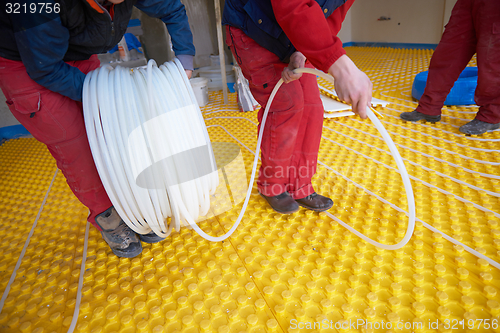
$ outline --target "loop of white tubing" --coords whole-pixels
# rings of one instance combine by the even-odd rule
[[[394,143],[384,127],[369,107],[366,107],[367,116],[373,123],[382,136],[389,148],[398,168],[403,181],[406,193],[408,205],[408,225],[405,235],[401,241],[393,245],[383,244],[373,240],[339,219],[330,213],[326,212],[327,216],[328,216],[359,237],[369,243],[380,248],[388,250],[396,250],[401,248],[407,244],[411,238],[415,227],[415,221],[416,217],[414,196],[409,176],[402,159]],[[305,73],[319,76],[328,81],[333,82],[333,77],[315,69],[307,68],[299,68],[294,70],[294,73],[301,74]],[[263,116],[263,122],[259,136],[259,140],[263,131],[264,125],[270,105],[277,91],[284,81],[280,79],[272,93]],[[261,148],[258,144],[257,151]]]
[[[171,186],[167,185],[167,179],[177,179],[182,166],[176,165],[168,170],[163,169],[159,172],[144,173],[147,184],[155,184],[157,188],[144,188],[136,185],[133,170],[134,161],[143,162],[151,166],[155,161],[155,156],[170,156],[174,153],[186,151],[202,142],[210,147],[209,152],[212,170],[217,170],[208,134],[189,82],[181,65],[178,61],[165,64],[159,68],[151,60],[146,69],[129,70],[119,66],[115,69],[104,67],[89,73],[85,79],[83,93],[84,117],[88,138],[95,163],[103,184],[115,208],[124,221],[137,233],[145,234],[152,231],[162,237],[167,237],[173,229],[180,230],[180,222],[184,221],[197,228],[194,219],[206,215],[210,207],[210,195],[214,193],[218,185],[218,177],[216,171],[196,179]],[[144,125],[150,120],[154,121],[172,109],[168,116],[172,118],[170,123],[160,122],[162,129],[155,131],[147,131],[146,127],[150,128],[156,124]],[[129,136],[135,129],[140,131],[145,146],[129,144]],[[174,112],[184,107],[191,108],[189,112]],[[172,218],[169,226],[166,225],[168,216]],[[193,106],[197,112],[192,112]],[[189,130],[194,127],[196,131]]]
[[[165,170],[164,178],[153,180],[155,184],[163,183],[166,188],[158,190],[145,189],[132,185],[134,181],[129,163],[123,160],[129,155],[125,145],[128,133],[139,126],[143,126],[146,118],[151,119],[171,110],[194,104],[197,109],[198,120],[202,125],[204,138],[213,160],[213,153],[204,121],[188,79],[178,59],[173,62],[167,63],[158,68],[153,60],[148,61],[147,70],[141,69],[130,70],[118,67],[112,71],[107,66],[92,72],[85,78],[83,98],[85,122],[94,160],[104,186],[118,213],[133,230],[143,234],[152,231],[164,238],[170,234],[174,225],[177,232],[180,228],[180,221],[184,220],[204,238],[215,242],[227,239],[236,230],[244,215],[250,198],[256,173],[263,133],[269,110],[276,94],[284,80],[280,80],[273,89],[262,118],[252,170],[246,196],[238,217],[230,230],[222,236],[216,237],[207,234],[194,222],[199,215],[203,216],[208,212],[210,196],[218,185],[218,177],[216,172],[176,186],[167,186],[166,173],[176,176],[176,170]],[[327,215],[358,236],[369,243],[383,249],[394,250],[401,248],[411,239],[415,225],[415,204],[411,184],[406,169],[397,149],[386,130],[371,110],[367,106],[367,115],[381,134],[389,148],[396,162],[406,190],[409,213],[409,220],[406,233],[401,241],[393,245],[382,244],[369,238],[329,213]],[[194,119],[184,119],[178,113],[174,113],[176,123],[164,131],[173,133],[169,140],[164,140],[163,149],[175,148],[173,152],[189,149],[194,137],[201,134],[192,132],[187,124]],[[332,77],[320,71],[301,67],[293,72],[317,75],[332,82]],[[146,151],[132,151],[136,158],[152,159]],[[149,133],[143,129],[144,135],[150,143],[158,138],[158,133]],[[165,225],[167,217],[171,217],[172,221],[167,229]],[[118,111],[123,115],[118,118]]]

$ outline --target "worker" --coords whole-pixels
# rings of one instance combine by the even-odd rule
[[[325,211],[333,206],[332,200],[315,192],[311,180],[316,171],[318,153],[321,137],[324,111],[320,97],[316,77],[309,74],[302,75],[293,73],[296,68],[317,68],[332,75],[335,80],[335,88],[340,99],[352,104],[353,112],[366,119],[366,107],[370,105],[372,85],[366,74],[359,70],[347,55],[337,35],[345,17],[354,0],[226,0],[222,20],[226,27],[226,41],[249,83],[251,92],[261,106],[258,117],[260,123],[271,92],[281,77],[285,83],[278,91],[270,108],[263,134],[261,150],[261,164],[257,183],[259,192],[276,212],[287,214],[296,212],[300,206],[315,211]]]
[[[125,33],[134,5],[149,15],[161,19],[166,25],[172,39],[173,49],[189,77],[193,68],[194,46],[185,9],[180,0],[47,0],[41,3],[34,0],[19,0],[2,6],[0,13],[0,85],[12,114],[37,140],[45,144],[57,163],[58,168],[63,172],[69,186],[75,195],[89,210],[88,221],[98,229],[114,254],[120,257],[135,257],[142,252],[141,242],[152,243],[163,240],[153,232],[143,235],[138,235],[128,227],[116,212],[101,182],[94,163],[85,130],[81,100],[85,75],[101,65],[96,54],[107,52],[116,46]]]
[[[441,39],[431,59],[426,86],[418,106],[415,111],[402,113],[400,117],[407,121],[414,121],[425,120],[433,123],[441,121],[441,110],[447,97],[455,82],[474,54],[477,53],[478,80],[475,92],[475,102],[480,107],[475,119],[458,128],[461,132],[470,135],[481,135],[489,131],[500,128],[500,1],[484,0],[458,0],[454,7],[449,21]]]

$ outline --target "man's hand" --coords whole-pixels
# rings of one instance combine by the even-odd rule
[[[192,74],[193,71],[191,70],[185,70],[186,74],[189,80],[191,78]]]
[[[301,74],[295,74],[294,75],[293,70],[297,68],[303,68],[305,65],[306,57],[300,52],[295,52],[290,56],[290,61],[288,67],[285,68],[282,73],[282,78],[284,82],[284,83],[288,83],[298,79],[303,75]]]
[[[345,55],[343,55],[330,67],[328,71],[335,79],[335,89],[340,99],[352,105],[353,112],[359,115],[363,119],[367,119],[366,110],[366,106],[371,106],[372,92],[372,83],[365,73],[358,69],[351,59]]]

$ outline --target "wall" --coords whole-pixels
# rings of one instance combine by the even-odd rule
[[[209,56],[213,54],[218,54],[217,33],[215,22],[214,0],[206,0],[202,1],[196,0],[183,0],[190,23],[190,27],[194,37],[193,41],[196,49],[195,64],[195,68],[197,67],[210,66],[210,61]]]
[[[1,90],[0,91],[0,128],[2,127],[14,125],[18,125],[20,123],[14,117],[11,113],[6,103],[6,99]]]
[[[185,6],[188,17],[191,30],[193,34],[193,40],[196,50],[196,54],[194,60],[194,67],[196,68],[210,65],[210,55],[218,55],[218,50],[217,33],[215,17],[214,1],[221,1],[221,10],[224,5],[224,0],[181,0]],[[170,38],[164,24],[160,20],[148,17],[145,13],[140,16],[144,34],[141,38],[141,41],[146,48],[147,57],[155,59],[159,64],[172,59],[174,55],[170,47]],[[231,54],[226,46],[226,59],[232,60]]]
[[[415,43],[420,43],[437,44],[441,38],[442,32],[444,13],[447,0],[356,0],[351,9],[352,14],[351,33],[352,41],[359,42]],[[389,17],[391,20],[381,21],[377,20],[382,16]]]
[[[443,29],[444,31],[444,27],[447,23],[448,22],[451,15],[451,12],[454,6],[458,0],[446,0],[445,3],[444,13],[443,18]]]
[[[341,40],[344,44],[345,43],[353,41],[352,36],[352,10],[349,10],[346,16],[342,25],[342,27],[338,34],[338,36]]]

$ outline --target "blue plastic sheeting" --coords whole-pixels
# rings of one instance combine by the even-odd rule
[[[477,67],[466,67],[459,77],[445,100],[444,105],[470,105],[475,104],[474,96],[477,85],[478,71]],[[417,74],[415,78],[412,89],[412,97],[418,100],[422,97],[425,89],[428,75],[428,71]]]
[[[141,21],[138,19],[131,19],[128,24],[127,27],[132,27],[141,26]]]
[[[126,33],[124,35],[128,48],[129,51],[133,49],[135,49],[140,53],[142,53],[139,48],[141,45],[140,41],[138,40],[136,36],[135,36],[131,33]],[[117,51],[118,51],[118,45],[116,45],[116,46],[108,52],[111,53],[111,54]]]
[[[13,125],[11,126],[1,127],[0,130],[0,141],[4,140],[5,139],[13,139],[28,135],[30,135],[30,133],[21,125]]]

